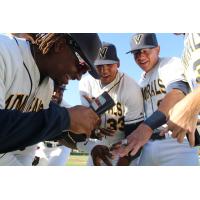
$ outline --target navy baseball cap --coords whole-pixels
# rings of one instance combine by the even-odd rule
[[[135,51],[147,48],[154,48],[158,46],[157,37],[156,39],[156,34],[154,33],[138,33],[134,35],[133,35],[131,39],[130,46],[131,46],[131,50],[126,53],[133,53]]]
[[[110,43],[103,42],[102,45],[102,46],[99,51],[97,58],[94,63],[94,65],[101,65],[112,64],[119,63],[119,58],[118,58],[116,49],[115,45],[114,45]]]

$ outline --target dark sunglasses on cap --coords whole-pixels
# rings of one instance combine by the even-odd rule
[[[71,35],[67,35],[66,38],[68,42],[69,47],[70,46],[76,57],[79,62],[79,65],[82,66],[87,66],[88,68],[89,69],[90,69],[89,64],[82,58],[84,57],[80,48],[76,42],[76,41],[73,40],[70,36]]]

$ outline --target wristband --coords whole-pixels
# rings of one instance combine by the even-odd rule
[[[161,126],[166,123],[166,117],[164,113],[158,110],[156,111],[142,123],[145,123],[147,125],[153,130]]]

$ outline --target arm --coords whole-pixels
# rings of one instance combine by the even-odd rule
[[[0,138],[0,153],[3,153],[16,150],[35,144],[41,141],[47,140],[51,140],[58,136],[62,134],[63,131],[69,130],[75,133],[87,133],[89,136],[91,132],[96,126],[99,118],[91,109],[83,106],[78,106],[72,107],[68,109],[60,107],[53,103],[51,103],[49,109],[43,110],[38,112],[22,113],[16,110],[0,110],[0,123],[1,127]]]
[[[170,92],[166,94],[166,95],[161,102],[158,108],[158,111],[155,112],[148,118],[142,123],[140,124],[136,130],[132,132],[133,133],[128,136],[129,145],[121,151],[121,156],[127,155],[132,150],[131,155],[135,155],[144,144],[147,143],[151,136],[153,132],[153,130],[157,128],[166,123],[166,120],[170,109],[179,101],[185,96],[183,92],[181,90],[177,89],[173,89]]]
[[[186,133],[188,133],[188,138],[190,142],[190,143],[193,147],[195,143],[195,137],[194,133],[196,128],[197,120],[197,116],[200,112],[200,87],[198,87],[198,88],[189,94],[174,106],[169,112],[169,121],[167,122],[168,126],[168,129],[172,131],[172,136],[177,138],[178,142],[182,142],[184,137],[185,137]]]
[[[120,166],[126,166],[130,165],[131,161],[139,157],[141,153],[142,149],[142,146],[134,156],[128,155],[129,156],[120,157],[118,162],[117,165]],[[125,135],[126,139],[136,128],[137,130],[137,128],[143,121],[142,119],[142,121],[132,124],[125,125]]]
[[[68,129],[70,125],[69,114],[67,110],[58,106],[54,104],[50,104],[50,109],[44,110],[37,112],[26,113],[22,113],[16,110],[0,110],[0,122],[1,126],[0,137],[0,152],[3,153],[16,150],[27,146],[32,145],[44,140],[49,140],[61,134],[63,130]]]

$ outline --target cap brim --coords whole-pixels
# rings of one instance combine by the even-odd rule
[[[139,50],[144,49],[149,49],[147,48],[151,49],[149,48],[154,48],[158,46],[148,45],[144,45],[146,46],[139,47],[131,50],[127,52],[126,53],[126,54],[131,53],[135,53],[133,52]]]
[[[95,68],[95,66],[92,66],[92,68],[90,64],[90,69],[89,71],[88,71],[90,75],[94,77],[96,79],[100,79],[100,76]]]
[[[96,79],[100,79],[100,77],[98,73],[94,64],[94,60],[97,58],[98,52],[101,46],[101,42],[99,37],[98,34],[94,33],[70,33],[70,35],[75,42],[77,43],[80,48],[80,52],[79,50],[78,52],[83,59],[88,65],[90,69],[87,71]],[[90,44],[90,47],[86,47],[86,43],[92,40],[93,42],[93,44]],[[91,55],[89,57],[89,51]]]
[[[113,64],[120,63],[118,61],[110,60],[96,60],[94,63],[94,65],[100,65]]]

